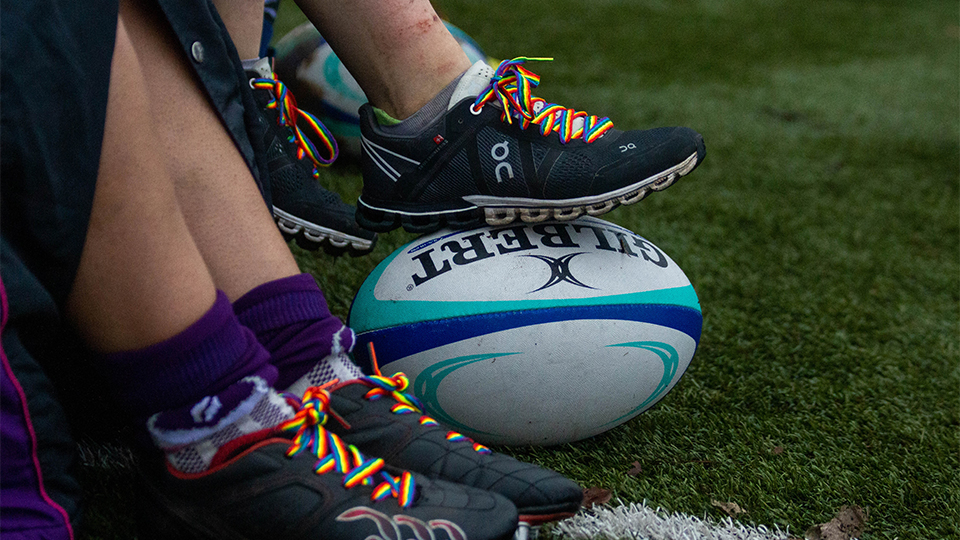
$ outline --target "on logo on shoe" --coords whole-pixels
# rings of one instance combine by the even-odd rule
[[[509,137],[505,139],[496,131],[488,127],[480,131],[477,140],[479,148],[478,149],[483,176],[490,188],[496,193],[498,185],[512,185],[515,177],[519,183],[525,183],[520,156],[520,148],[517,140]]]

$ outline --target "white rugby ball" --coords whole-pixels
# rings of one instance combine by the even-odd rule
[[[356,361],[367,371],[371,370],[367,344],[373,342],[379,366],[386,376],[402,370],[409,377],[412,391],[434,418],[485,444],[550,445],[583,439],[611,429],[650,408],[674,387],[695,354],[702,327],[702,315],[695,290],[679,266],[653,243],[624,228],[597,218],[584,217],[571,221],[489,227],[463,231],[444,230],[423,237],[396,250],[369,275],[354,298],[348,324],[357,332]]]
[[[358,109],[368,100],[358,83],[341,62],[330,46],[310,22],[306,22],[292,30],[275,44],[275,70],[279,78],[292,90],[300,108],[316,115],[336,138],[342,156],[355,158],[360,155],[360,134]],[[464,32],[449,22],[443,21],[447,28],[461,46],[472,64],[479,60],[492,62],[483,52],[478,44]]]

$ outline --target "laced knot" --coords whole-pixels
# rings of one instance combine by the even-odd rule
[[[304,453],[310,454],[318,459],[314,469],[317,474],[336,472],[343,475],[343,487],[350,488],[360,485],[373,487],[370,500],[378,501],[391,497],[395,498],[401,507],[408,507],[412,504],[415,493],[415,481],[411,473],[404,471],[398,477],[383,471],[384,461],[380,458],[367,459],[355,446],[346,444],[339,436],[323,428],[330,415],[330,394],[325,388],[312,387],[307,389],[302,400],[287,397],[296,410],[295,416],[279,426],[284,430],[297,430],[287,454],[288,458]]]
[[[373,344],[369,342],[368,346],[371,356],[374,375],[362,377],[358,381],[372,388],[363,396],[368,400],[374,401],[387,396],[397,402],[391,408],[392,414],[420,414],[419,423],[425,427],[440,427],[439,422],[423,413],[424,407],[418,398],[410,394],[404,392],[409,386],[409,379],[404,373],[398,372],[390,377],[384,376],[379,368]],[[455,442],[469,442],[477,453],[490,454],[490,449],[455,431],[448,431],[445,439]]]
[[[277,79],[275,74],[270,78],[255,78],[252,84],[255,89],[266,89],[271,91],[271,100],[266,106],[271,109],[276,109],[279,115],[278,123],[291,129],[291,134],[287,140],[297,146],[297,159],[309,158],[313,164],[313,174],[315,178],[319,177],[318,167],[325,167],[330,165],[336,160],[339,151],[336,141],[328,128],[313,115],[297,107],[295,98],[284,83]],[[323,146],[324,154],[320,153],[317,147],[298,125],[301,118],[319,139]]]
[[[532,90],[540,84],[540,77],[523,66],[526,61],[551,61],[553,58],[536,58],[518,57],[500,63],[488,87],[478,95],[471,110],[476,113],[491,101],[499,102],[503,109],[502,120],[512,124],[515,119],[524,130],[532,124],[538,125],[542,135],[546,136],[552,133],[557,133],[564,144],[578,138],[590,144],[614,127],[608,117],[599,117],[551,103],[532,94]]]

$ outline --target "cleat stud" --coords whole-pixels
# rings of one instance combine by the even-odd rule
[[[484,208],[484,215],[486,223],[492,226],[499,226],[506,225],[515,221],[517,213],[515,209],[509,208]]]
[[[328,236],[317,231],[312,231],[304,228],[303,232],[303,236],[307,239],[312,242],[318,243],[322,243]]]
[[[621,204],[626,205],[637,203],[647,196],[649,192],[649,188],[642,188],[636,192],[622,196],[618,198]]]
[[[555,219],[562,221],[572,220],[578,217],[583,214],[584,210],[582,207],[574,207],[572,208],[560,208],[554,209],[553,215]]]
[[[520,209],[520,216],[521,220],[527,223],[536,223],[544,221],[550,218],[551,212],[549,209],[533,208],[535,209],[522,208],[524,209]]]
[[[618,204],[617,199],[613,199],[600,203],[587,206],[585,210],[586,210],[587,214],[593,216],[597,216],[602,215],[609,212],[615,208]]]
[[[484,224],[483,214],[478,207],[473,208],[461,211],[454,214],[447,215],[446,219],[448,228],[456,229],[470,229]]]
[[[419,234],[428,234],[440,229],[443,225],[439,218],[435,216],[413,216],[401,215],[400,220],[404,229],[409,232]]]
[[[304,236],[300,235],[295,238],[295,243],[301,248],[308,251],[317,251],[324,247],[325,245],[321,243],[311,241]]]
[[[294,235],[300,232],[301,226],[278,217],[276,221],[279,229],[285,233],[292,235]]]
[[[650,184],[650,189],[654,190],[659,192],[664,190],[674,183],[675,180],[679,177],[679,173],[672,173],[663,178],[658,180],[651,185]]]
[[[374,210],[362,205],[358,205],[358,209],[356,215],[356,219],[359,225],[368,230],[378,232],[388,232],[393,230],[400,226],[399,220],[397,215]]]

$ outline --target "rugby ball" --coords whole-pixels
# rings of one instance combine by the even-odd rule
[[[298,107],[316,115],[332,133],[337,140],[342,156],[356,159],[360,154],[359,107],[368,100],[356,80],[343,65],[330,46],[309,21],[293,29],[275,44],[275,71],[279,79],[289,86],[297,101]],[[461,46],[472,64],[479,60],[493,62],[483,52],[478,44],[460,29],[444,20],[447,28]]]
[[[580,440],[606,431],[649,409],[674,387],[693,358],[701,334],[702,318],[698,297],[685,274],[665,252],[648,240],[624,228],[597,218],[585,217],[570,221],[549,221],[460,231],[440,230],[401,247],[379,264],[363,283],[352,304],[348,323],[358,335],[354,359],[368,373],[372,367],[367,343],[373,343],[377,362],[384,376],[404,372],[429,415],[484,444],[549,445]]]

